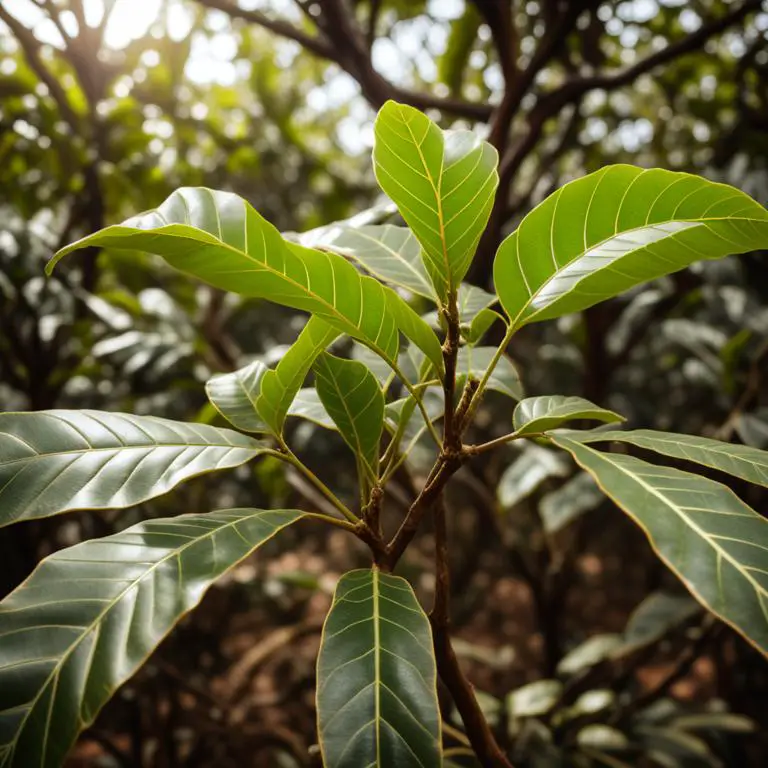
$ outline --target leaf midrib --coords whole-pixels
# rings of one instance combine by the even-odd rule
[[[743,448],[749,449],[751,447],[725,443],[725,447],[707,445],[703,446],[683,440],[678,442],[669,438],[643,435],[634,436],[628,433],[627,436],[615,437],[607,437],[605,441],[628,442],[636,444],[640,447],[649,448],[655,442],[676,445],[680,447],[717,454],[736,462],[741,462],[754,468],[758,468],[768,472],[768,455],[764,465],[747,457],[729,452],[728,448],[734,449]],[[722,472],[731,473],[714,464],[697,459],[687,458],[691,462],[700,463]],[[604,434],[616,434],[612,432]],[[689,437],[684,435],[680,437]]]
[[[399,252],[385,243],[383,240],[379,240],[365,233],[361,229],[354,232],[356,236],[376,244],[391,254],[394,259],[405,266],[409,273],[414,276],[422,287],[421,291],[417,291],[412,285],[407,285],[402,282],[381,276],[382,280],[395,283],[408,290],[415,292],[424,297],[434,301],[435,297],[431,290],[431,285],[428,280],[428,276],[424,275],[420,272]],[[376,273],[376,270],[369,266],[355,254],[354,250],[350,247],[348,255],[363,267],[371,272]],[[415,238],[409,230],[409,237]],[[333,251],[333,247],[329,246],[328,249]],[[340,255],[344,255],[337,251]],[[407,243],[408,239],[404,242]]]
[[[680,223],[690,223],[700,226],[706,226],[711,223],[724,221],[729,222],[747,222],[768,225],[768,218],[763,219],[746,216],[693,218],[670,219],[646,224],[619,232],[614,232],[611,236],[589,246],[565,264],[560,266],[533,293],[528,289],[529,297],[512,322],[513,327],[519,322],[534,300],[546,286],[559,275],[561,271],[585,256],[587,252],[600,247],[618,237],[654,227],[661,224]],[[550,308],[551,304],[526,316],[526,320],[531,320]],[[624,258],[621,256],[589,274],[596,274]],[[563,297],[573,293],[582,281],[580,279],[571,290],[565,292],[557,297],[556,301],[560,301]],[[681,233],[671,231],[668,235],[654,242],[654,244],[662,242]],[[641,244],[636,248],[626,251],[626,255],[645,248],[649,244]],[[515,234],[517,239],[516,248],[519,248],[520,231],[522,227],[522,222]],[[523,280],[527,289],[527,278]]]
[[[176,238],[190,241],[199,245],[204,244],[208,246],[219,246],[245,258],[258,266],[262,270],[281,278],[326,308],[328,312],[345,324],[359,332],[361,328],[357,326],[348,318],[340,313],[338,309],[322,297],[296,281],[285,273],[276,269],[265,262],[260,262],[248,252],[231,245],[211,233],[189,224],[177,224],[165,225],[169,227],[187,227],[209,235],[216,242],[205,242],[198,238],[185,234],[175,234],[161,231],[167,227],[161,227],[151,230],[143,230],[117,225],[122,229],[128,229],[126,236],[134,235],[138,232],[160,234],[167,237]],[[376,342],[366,339],[366,343],[373,349],[385,360],[391,360]],[[248,212],[246,208],[244,216],[244,223],[247,223]],[[335,274],[335,268],[331,263],[331,269]],[[284,244],[285,249],[290,252],[290,248]],[[155,209],[149,213],[157,212]]]
[[[164,448],[204,448],[211,447],[215,448],[236,449],[240,448],[247,451],[257,451],[261,448],[254,446],[244,446],[228,443],[163,443],[159,444],[135,445],[124,445],[109,447],[98,447],[39,453],[0,463],[0,470],[18,463],[40,460],[61,456],[83,455],[102,452],[121,452],[131,450],[156,450]]]
[[[99,626],[104,617],[125,595],[158,567],[174,557],[180,557],[184,550],[215,535],[219,532],[235,526],[242,521],[251,519],[260,513],[255,514],[228,522],[194,539],[174,550],[152,565],[138,577],[134,580],[102,610],[90,624],[83,626],[83,630],[78,638],[62,653],[59,661],[39,687],[38,694],[28,703],[28,711],[17,727],[15,737],[1,746],[15,752],[18,740],[28,720],[44,692],[53,678],[58,678],[61,669],[77,648],[90,633]],[[161,637],[158,643],[171,632],[178,622],[177,620]],[[140,663],[137,668],[143,665],[152,652],[151,649]],[[279,529],[275,528],[272,533],[258,543],[263,543]],[[180,613],[179,618],[183,617],[189,610]],[[50,726],[47,718],[46,723],[46,733]],[[66,558],[62,558],[60,562],[67,562]],[[270,510],[266,513],[278,511]],[[78,710],[78,719],[80,714]]]
[[[689,516],[685,514],[683,508],[679,507],[661,493],[643,480],[639,476],[632,473],[610,460],[610,454],[605,454],[592,448],[587,445],[581,444],[583,448],[602,459],[628,477],[660,500],[668,507],[691,528],[707,541],[715,552],[730,563],[745,579],[751,583],[756,593],[768,596],[768,590],[764,589],[727,551],[718,545],[716,539],[693,522]],[[592,478],[603,488],[602,484],[596,478]],[[743,539],[735,539],[739,542],[746,543]],[[613,498],[613,495],[606,491],[606,494]],[[685,582],[690,583],[687,578]],[[583,468],[588,470],[587,466]]]
[[[440,172],[437,187],[421,150],[421,145],[417,142],[410,125],[410,122],[403,118],[401,110],[401,118],[409,133],[421,161],[428,180],[433,190],[436,202],[439,228],[439,233],[442,249],[443,265],[445,269],[445,282],[448,288],[449,292],[454,290],[453,278],[451,272],[448,250],[445,235],[445,224],[442,206],[442,197],[441,193],[442,177],[445,164],[444,153],[441,159]],[[432,125],[428,124],[425,139]]]

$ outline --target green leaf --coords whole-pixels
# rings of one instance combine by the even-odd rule
[[[568,421],[579,419],[586,419],[604,422],[625,421],[624,417],[612,411],[601,408],[587,400],[580,397],[568,396],[539,396],[527,398],[518,403],[513,414],[513,425],[517,435],[521,436],[540,433],[557,427]]]
[[[364,343],[389,362],[395,362],[398,349],[398,322],[393,315],[394,306],[411,327],[415,322],[409,313],[415,314],[397,294],[371,277],[363,275],[343,257],[337,254],[310,249],[286,240],[244,200],[235,194],[200,188],[180,188],[158,208],[88,236],[60,250],[46,267],[49,273],[62,257],[75,250],[90,246],[147,251],[161,256],[174,267],[219,288],[247,296],[262,298],[316,315],[343,332]],[[424,352],[433,357],[436,341]]]
[[[506,698],[507,707],[512,717],[537,717],[547,714],[557,703],[563,690],[563,685],[560,681],[552,679],[542,679],[522,686],[509,693]]]
[[[457,391],[461,388],[468,375],[477,380],[481,379],[496,352],[496,347],[470,347],[466,346],[460,348],[457,363]],[[519,401],[525,396],[518,373],[509,357],[502,355],[487,383],[487,389],[499,392]]]
[[[401,214],[423,247],[425,266],[440,300],[445,303],[450,292],[455,291],[468,269],[489,216],[498,182],[496,150],[470,131],[443,131],[423,113],[411,107],[388,100],[379,112],[374,127],[375,137],[373,157],[375,175],[382,189],[396,203]]]
[[[324,428],[332,430],[337,430],[337,426],[331,418],[320,399],[316,389],[312,387],[300,389],[292,402],[288,412],[288,416],[294,416],[314,423]]]
[[[230,509],[212,513],[146,521],[114,535],[81,543],[47,557],[24,583],[0,603],[0,640],[3,650],[0,668],[0,767],[5,768],[59,768],[78,733],[92,723],[101,708],[123,682],[134,674],[180,619],[198,604],[213,581],[290,523],[303,516],[299,510]]]
[[[592,636],[566,654],[559,662],[556,670],[558,675],[569,676],[579,673],[585,668],[600,662],[622,646],[622,640],[620,635],[612,633],[605,633]]]
[[[675,627],[689,620],[701,611],[700,605],[686,594],[672,594],[665,592],[654,592],[647,596],[634,610],[627,621],[624,631],[624,649],[646,645],[658,639]]]
[[[505,470],[500,479],[497,488],[498,501],[503,509],[510,509],[534,492],[541,483],[551,477],[563,477],[568,475],[571,470],[568,461],[561,453],[532,443],[527,443],[519,455],[509,467]]]
[[[337,426],[342,437],[366,468],[370,479],[378,478],[378,459],[380,442],[383,429],[385,400],[377,380],[362,362],[347,360],[324,353],[318,357],[314,366],[317,392],[326,410]]]
[[[612,441],[627,443],[664,455],[700,464],[740,478],[749,482],[768,487],[768,452],[748,446],[728,443],[708,438],[650,430],[635,430],[629,431],[608,430],[572,433],[568,433],[569,438],[585,443]]]
[[[395,401],[386,405],[385,412],[390,430],[395,434],[401,425],[402,420],[406,418],[406,423],[402,425],[401,444],[399,452],[407,456],[424,434],[428,428],[423,416],[413,397],[409,396]],[[435,387],[429,387],[421,393],[421,398],[428,416],[433,423],[442,418],[444,411],[444,402],[442,390]]]
[[[441,378],[444,374],[444,363],[441,345],[437,337],[427,322],[423,319],[397,294],[391,290],[387,295],[388,308],[398,327],[404,335],[422,351],[434,366]]]
[[[258,455],[264,449],[260,443],[236,432],[207,425],[178,422],[160,418],[87,410],[52,410],[35,412],[0,414],[0,527],[25,519],[40,518],[74,510],[126,508],[163,494],[183,481],[206,472],[239,466]]]
[[[478,287],[467,283],[462,283],[459,287],[457,305],[459,313],[460,322],[465,325],[472,322],[481,312],[499,301],[497,296]]]
[[[436,687],[436,670],[429,622],[407,581],[374,569],[350,571],[339,580],[323,631],[317,671],[317,704],[320,744],[325,768],[387,768],[416,765],[428,768],[441,767],[440,715]]]
[[[461,332],[468,344],[473,345],[478,343],[482,337],[489,329],[495,321],[499,320],[505,322],[503,317],[497,312],[489,308],[484,308],[474,317],[468,326],[464,325],[461,326]]]
[[[264,375],[256,405],[257,410],[262,419],[267,423],[275,435],[281,435],[286,416],[294,399],[316,359],[339,335],[338,330],[314,315],[308,321],[297,339],[283,356],[274,370],[270,370]]]
[[[570,453],[581,467],[590,473],[606,494],[640,525],[660,557],[682,580],[694,596],[706,607],[733,627],[764,653],[768,653],[768,523],[724,486],[711,480],[672,468],[656,466],[630,456],[601,453],[564,435],[551,435],[553,442]]]
[[[255,361],[234,372],[214,375],[206,384],[206,391],[209,399],[218,412],[239,429],[252,432],[267,433],[271,431],[267,423],[259,416],[256,405],[261,388],[261,379],[270,369],[260,361]],[[288,408],[287,415],[305,419],[325,428],[335,430],[336,426],[327,413],[313,387],[299,389]]]
[[[319,230],[301,234],[299,240],[303,245],[331,250],[354,259],[367,271],[385,282],[396,285],[434,301],[436,296],[421,259],[421,246],[409,228],[390,225],[376,225],[357,227],[341,224],[337,226],[330,225]]]
[[[561,530],[587,512],[597,507],[605,498],[590,476],[584,472],[579,472],[556,490],[549,493],[540,500],[539,511],[544,529],[550,534],[554,534]]]
[[[261,433],[269,432],[269,426],[259,415],[256,409],[256,403],[261,387],[262,379],[269,369],[265,364],[259,361],[255,361],[233,372],[214,375],[205,385],[206,393],[211,403],[221,415],[237,428],[246,431]]]
[[[746,716],[724,712],[706,713],[680,716],[671,721],[671,726],[676,729],[690,730],[719,731],[734,733],[752,733],[757,730],[756,723]]]
[[[712,259],[768,246],[768,212],[745,194],[731,187],[691,175],[658,169],[646,170],[626,165],[613,165],[563,186],[525,217],[516,231],[502,242],[495,261],[494,278],[500,301],[515,327],[588,308],[644,282],[678,271],[701,259]]]

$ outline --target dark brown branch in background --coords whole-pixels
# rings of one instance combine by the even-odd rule
[[[280,36],[298,43],[312,54],[335,63],[354,78],[358,83],[365,98],[376,109],[389,99],[395,99],[421,109],[437,109],[445,113],[475,121],[484,122],[490,118],[493,109],[490,105],[470,102],[455,98],[439,97],[429,93],[402,88],[391,83],[374,69],[371,62],[369,41],[358,27],[346,6],[338,0],[326,0],[320,5],[321,15],[313,20],[322,31],[322,36],[311,35],[283,20],[274,19],[261,12],[241,9],[231,0],[197,0],[204,7],[220,10],[231,16],[258,25]]]
[[[58,107],[62,118],[73,132],[76,137],[81,129],[81,122],[59,81],[44,63],[40,55],[41,45],[32,32],[25,27],[0,4],[0,19],[7,25],[18,41],[29,65],[45,86]]]
[[[470,277],[478,282],[487,281],[491,272],[490,267],[506,221],[504,213],[508,205],[509,189],[523,163],[538,145],[546,124],[570,104],[578,103],[589,91],[597,89],[612,90],[628,85],[656,68],[702,48],[711,39],[761,8],[761,0],[748,0],[738,8],[702,26],[693,33],[621,71],[571,79],[555,90],[540,96],[528,116],[526,131],[502,154],[499,168],[500,182],[488,227],[480,244]],[[498,114],[499,128],[494,135],[501,137],[503,128],[500,120],[510,114],[514,119],[514,111],[500,107]],[[566,12],[561,18],[559,28],[566,33],[574,18]],[[519,102],[515,95],[504,95],[511,104],[520,103],[527,90],[521,93]],[[557,40],[554,36],[549,45],[554,53],[557,49]],[[536,71],[533,77],[527,76],[525,80],[529,86],[534,83]],[[528,70],[538,65],[536,54]],[[511,118],[505,129],[510,128]]]

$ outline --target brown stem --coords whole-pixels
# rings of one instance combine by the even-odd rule
[[[450,641],[447,630],[433,623],[433,641],[437,665],[440,676],[451,694],[464,724],[469,739],[479,761],[484,768],[514,768],[504,755],[496,742],[475,696],[472,686],[464,675]]]
[[[258,25],[280,36],[297,42],[310,53],[333,62],[339,66],[357,81],[365,98],[373,107],[378,108],[389,99],[395,99],[423,110],[433,108],[455,116],[485,122],[489,120],[493,110],[489,104],[471,102],[451,97],[439,97],[427,92],[416,91],[396,86],[373,69],[366,35],[358,27],[346,6],[336,0],[325,0],[319,6],[321,13],[314,21],[322,31],[321,35],[307,34],[301,29],[283,20],[275,19],[259,11],[240,8],[233,0],[197,0],[202,6],[223,11],[233,18],[238,18]]]
[[[441,678],[452,696],[463,722],[471,745],[482,765],[491,768],[512,768],[510,764],[499,747],[480,708],[471,685],[463,673],[450,641],[450,571],[449,567],[445,501],[442,492],[433,504],[435,544],[435,589],[433,605],[430,615],[437,666]]]

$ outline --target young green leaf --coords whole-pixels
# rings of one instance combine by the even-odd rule
[[[563,434],[554,433],[550,436],[554,443],[570,453],[581,467],[590,473],[606,494],[622,509],[638,523],[663,561],[680,577],[691,592],[702,604],[737,630],[762,652],[768,655],[768,546],[768,523],[727,488],[711,480],[672,468],[656,466],[630,456],[602,453]]]
[[[516,231],[501,244],[495,261],[494,278],[500,301],[515,327],[588,308],[644,282],[678,271],[701,259],[712,259],[768,246],[768,212],[747,195],[727,185],[714,183],[700,177],[658,169],[646,170],[626,165],[613,165],[563,186],[526,216]]]
[[[440,716],[436,687],[436,671],[430,625],[409,584],[404,579],[374,570],[351,571],[340,578],[323,631],[317,669],[317,704],[320,744],[325,768],[391,768],[395,766],[417,766],[437,768],[442,765]]]
[[[457,364],[457,391],[460,391],[467,376],[471,375],[475,379],[481,379],[496,352],[494,347],[465,347],[460,347]],[[506,395],[515,400],[520,400],[525,396],[518,373],[509,357],[502,355],[497,364],[487,383],[487,389],[499,392]]]
[[[101,708],[125,680],[132,676],[181,618],[198,604],[212,582],[287,525],[299,519],[303,513],[297,510],[232,509],[143,522],[115,535],[88,541],[58,552],[41,562],[31,576],[0,604],[0,636],[3,650],[0,668],[0,765],[4,768],[60,768],[78,733],[92,723]]]
[[[317,359],[314,366],[317,392],[326,410],[337,426],[344,440],[363,463],[371,480],[378,478],[378,454],[384,420],[384,396],[377,380],[364,364],[357,361],[342,359],[324,352]]]
[[[261,387],[262,379],[269,369],[265,364],[259,361],[255,361],[233,372],[214,375],[205,385],[206,393],[211,403],[221,415],[237,428],[248,432],[265,433],[270,431],[269,426],[259,415],[256,409],[256,403]]]
[[[338,330],[314,315],[309,320],[297,339],[281,359],[275,369],[269,371],[264,375],[256,405],[257,411],[275,435],[281,435],[286,416],[294,399],[316,359],[339,335]]]
[[[425,115],[411,107],[388,100],[380,110],[375,123],[374,169],[378,182],[386,194],[396,203],[401,214],[423,247],[426,268],[439,299],[446,302],[449,292],[455,291],[468,269],[490,214],[498,181],[497,167],[498,157],[494,148],[470,131],[443,131]]]
[[[628,431],[612,430],[604,431],[570,432],[566,435],[571,439],[584,443],[611,441],[627,443],[664,455],[700,464],[740,478],[749,482],[768,487],[768,452],[747,446],[727,443],[717,440],[701,437],[650,430],[634,430]]]
[[[607,422],[625,421],[624,417],[612,411],[601,408],[587,400],[580,397],[568,396],[539,396],[527,398],[519,402],[513,414],[513,424],[516,434],[520,436],[543,432],[557,427],[568,421],[579,419],[586,419]]]
[[[80,509],[110,509],[130,507],[167,492],[183,481],[206,472],[238,466],[257,456],[264,448],[258,441],[233,431],[200,424],[191,424],[153,417],[87,410],[53,410],[34,412],[0,414],[0,527],[26,519],[40,518]]]
[[[314,423],[317,425],[330,430],[337,430],[336,423],[332,420],[319,397],[317,390],[313,387],[299,389],[287,413],[289,417],[297,417]]]
[[[389,362],[395,362],[398,349],[398,324],[393,315],[393,306],[412,331],[415,322],[409,313],[416,314],[396,293],[373,278],[363,275],[343,257],[338,254],[315,250],[287,241],[245,201],[235,194],[200,188],[180,188],[158,208],[88,236],[60,250],[47,266],[48,273],[62,257],[75,250],[90,246],[140,250],[160,255],[174,267],[217,287],[243,295],[262,298],[316,315],[343,332],[364,343]],[[437,337],[429,340],[425,353],[434,357]],[[423,327],[415,343],[428,338]]]
[[[489,308],[484,308],[472,319],[469,325],[461,325],[461,334],[469,345],[473,345],[477,344],[489,329],[494,322],[498,320],[504,322],[504,318],[500,314],[494,310]]]

